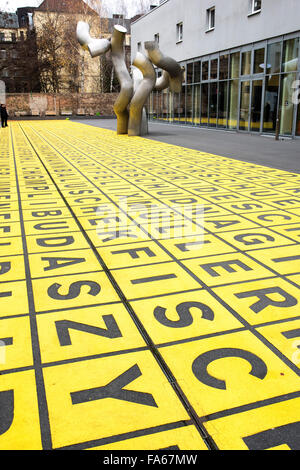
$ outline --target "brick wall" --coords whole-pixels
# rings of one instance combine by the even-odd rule
[[[110,117],[114,116],[113,106],[118,95],[117,93],[91,94],[71,94],[65,95],[59,94],[26,93],[22,94],[6,94],[6,105],[10,118],[26,116],[35,116],[39,117],[50,116],[66,116],[70,115],[89,116],[93,116],[97,115]]]

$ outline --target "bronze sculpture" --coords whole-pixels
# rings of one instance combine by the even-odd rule
[[[173,59],[163,55],[158,46],[157,42],[151,41],[145,42],[145,48],[147,55],[138,52],[132,64],[136,69],[131,78],[125,62],[124,46],[125,36],[128,30],[120,25],[115,25],[111,39],[96,39],[91,37],[89,25],[86,22],[78,21],[76,34],[80,45],[94,57],[104,54],[110,50],[113,64],[121,88],[120,93],[114,105],[114,111],[117,117],[117,134],[128,134],[128,136],[137,136],[147,134],[147,118],[145,110],[145,105],[150,94],[154,90],[160,91],[169,87],[171,92],[180,93],[183,80],[183,68]],[[156,80],[156,73],[153,64],[157,67],[163,70],[163,75]]]

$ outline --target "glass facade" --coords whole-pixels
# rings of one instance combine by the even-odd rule
[[[300,106],[295,99],[295,85],[300,79],[300,33],[293,37],[273,39],[213,55],[197,58],[181,64],[185,67],[185,82],[180,94],[173,94],[166,90],[162,92],[153,92],[148,104],[149,119],[158,120],[189,125],[222,129],[233,129],[246,132],[275,134],[278,120],[280,134],[290,136],[300,136]]]

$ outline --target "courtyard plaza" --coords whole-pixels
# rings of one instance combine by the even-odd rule
[[[117,136],[115,131],[66,120],[9,122],[9,128],[1,129],[0,180],[0,449],[75,449],[121,450],[300,449],[300,290],[300,174],[194,149],[139,137]]]

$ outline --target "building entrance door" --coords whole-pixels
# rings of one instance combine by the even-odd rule
[[[241,80],[240,97],[239,120],[239,129],[242,130],[254,132],[260,132],[261,128],[262,105],[263,89],[263,79],[259,79],[255,80]]]

